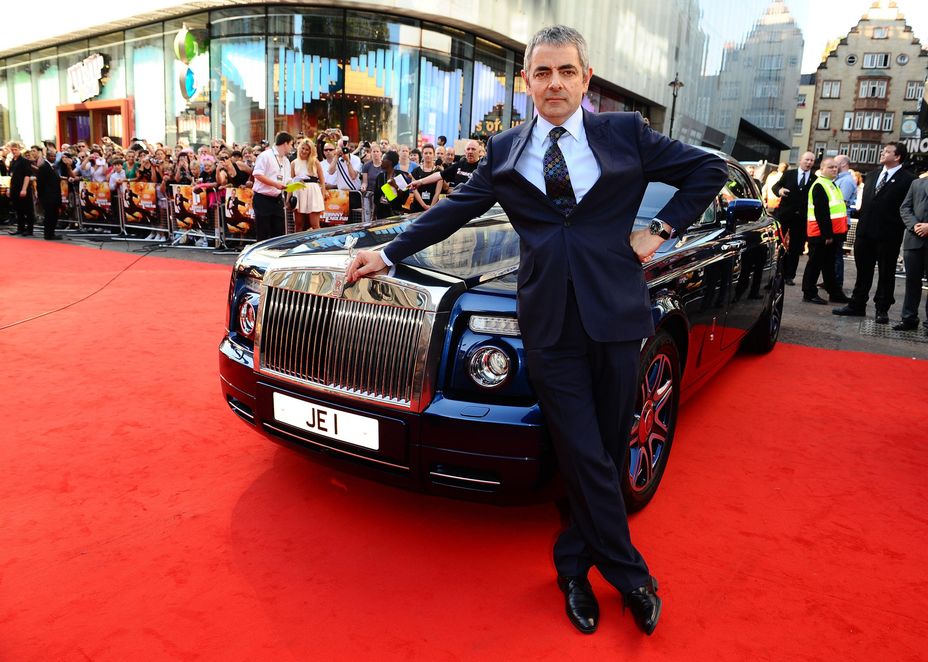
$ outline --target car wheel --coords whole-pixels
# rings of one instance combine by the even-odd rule
[[[657,490],[666,467],[675,431],[680,394],[680,380],[681,370],[679,354],[676,344],[670,334],[661,330],[645,345],[640,359],[635,413],[629,439],[622,484],[622,489],[627,511],[634,512],[642,509],[650,502]]]
[[[785,296],[784,289],[784,280],[782,272],[778,272],[774,279],[771,298],[769,304],[752,330],[744,339],[742,346],[748,352],[759,354],[769,353],[776,345],[780,330]]]

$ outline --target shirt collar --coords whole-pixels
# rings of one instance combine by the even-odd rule
[[[883,172],[887,173],[887,180],[893,176],[901,167],[901,163],[895,167],[890,169],[890,168],[883,167]]]
[[[585,131],[583,121],[583,111],[582,106],[578,106],[575,112],[566,120],[561,125],[575,140],[580,141],[585,135]],[[543,141],[547,138],[552,128],[557,126],[548,121],[539,114],[535,125],[534,134]]]

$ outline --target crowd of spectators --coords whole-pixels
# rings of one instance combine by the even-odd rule
[[[314,140],[298,136],[289,155],[291,180],[304,182],[307,186],[286,199],[294,214],[296,231],[321,227],[325,188],[356,192],[364,220],[426,210],[468,179],[486,150],[482,141],[472,140],[467,143],[466,156],[458,161],[443,135],[433,144],[428,142],[420,147],[393,143],[385,139],[352,141],[336,127],[319,133]],[[172,196],[170,184],[187,184],[209,192],[209,205],[218,204],[222,187],[253,186],[252,170],[259,154],[268,148],[268,141],[229,145],[218,139],[194,148],[182,140],[172,147],[133,137],[125,147],[105,136],[99,143],[80,142],[60,145],[51,140],[27,148],[14,141],[0,147],[0,176],[8,176],[16,169],[31,176],[24,179],[24,190],[5,192],[1,200],[9,209],[8,213],[17,216],[34,215],[35,175],[41,157],[49,160],[58,176],[75,187],[79,181],[108,182],[114,197],[121,181],[135,181],[156,183],[159,208],[166,209]],[[156,229],[144,239],[164,242],[167,232]]]

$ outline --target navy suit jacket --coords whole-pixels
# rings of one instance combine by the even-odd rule
[[[882,168],[878,168],[865,175],[855,240],[860,239],[901,243],[905,227],[900,210],[915,176],[904,168],[900,168],[877,193],[876,186],[882,173]]]
[[[657,216],[680,232],[697,219],[729,179],[724,160],[703,150],[670,139],[650,129],[638,113],[583,113],[587,139],[602,172],[599,179],[567,217],[543,193],[526,179],[515,168],[535,125],[532,121],[491,137],[486,154],[468,183],[421,216],[383,250],[389,260],[395,263],[445,238],[499,201],[520,237],[520,267],[518,275],[518,313],[523,342],[528,349],[555,345],[562,330],[569,278],[573,281],[579,311],[586,333],[597,342],[616,342],[644,338],[654,333],[650,302],[642,266],[630,245],[629,236],[647,184],[651,181],[665,182],[679,189]]]

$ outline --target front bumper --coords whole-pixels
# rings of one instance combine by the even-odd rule
[[[426,492],[486,501],[508,501],[526,497],[543,485],[553,472],[554,464],[541,414],[537,406],[504,406],[452,400],[438,395],[421,414],[395,410],[277,382],[254,373],[252,353],[234,344],[226,336],[219,347],[221,385],[226,402],[240,418],[273,441],[325,459],[335,466],[379,481]],[[275,391],[314,404],[377,419],[381,446],[375,451],[314,434],[274,419],[272,400]]]

